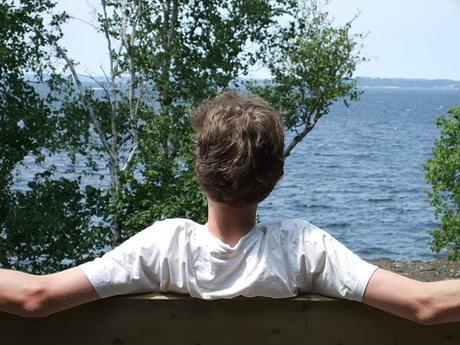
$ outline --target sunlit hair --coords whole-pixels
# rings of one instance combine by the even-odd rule
[[[260,202],[268,196],[284,173],[284,132],[282,120],[277,111],[266,101],[260,97],[249,94],[245,95],[234,92],[228,92],[220,95],[198,108],[192,117],[192,123],[197,132],[196,166],[196,177],[203,191],[210,199],[236,207],[241,207]]]

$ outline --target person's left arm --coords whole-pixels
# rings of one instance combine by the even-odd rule
[[[431,325],[452,322],[460,322],[460,280],[451,280],[431,282],[423,282],[411,279],[389,271],[378,269],[372,276],[369,282],[363,297],[363,303],[413,321],[426,325]]]
[[[81,268],[76,267],[57,273],[39,276],[11,270],[0,269],[0,311],[6,312],[26,317],[42,317],[67,309],[99,299],[99,296]]]

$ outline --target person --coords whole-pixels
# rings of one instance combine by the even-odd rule
[[[263,296],[277,298],[291,297],[303,292],[313,292],[358,301],[408,319],[424,324],[460,321],[460,281],[419,282],[379,268],[361,259],[327,233],[304,220],[282,220],[270,223],[256,223],[257,204],[268,196],[284,173],[284,136],[282,120],[274,108],[260,97],[227,92],[201,106],[193,115],[192,122],[197,132],[195,166],[196,177],[208,202],[208,222],[204,226],[187,219],[169,219],[156,222],[102,257],[67,270],[49,275],[37,276],[10,270],[0,270],[0,310],[28,317],[41,317],[99,299],[115,295],[153,291],[186,293],[194,297],[206,299],[231,298],[237,296]]]

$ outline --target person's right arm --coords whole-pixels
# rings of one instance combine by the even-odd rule
[[[404,318],[412,320],[422,324],[429,325],[452,322],[460,322],[460,280],[452,280],[433,282],[422,282],[407,278],[392,272],[381,269],[377,269],[372,276],[365,291],[362,302],[366,304]]]
[[[96,300],[100,298],[85,274],[78,266],[61,272],[41,276],[10,270],[0,269],[0,311],[6,312],[26,317],[41,317]]]

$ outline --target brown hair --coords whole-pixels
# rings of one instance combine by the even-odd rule
[[[226,92],[198,108],[192,117],[192,124],[197,131],[196,170],[197,179],[204,193],[214,201],[223,203],[236,207],[243,207],[253,203],[258,203],[267,197],[283,174],[284,170],[284,131],[281,118],[275,109],[266,101],[260,97],[253,95],[244,95],[233,92]]]

